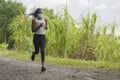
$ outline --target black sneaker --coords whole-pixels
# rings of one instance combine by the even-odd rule
[[[41,72],[47,71],[46,70],[46,68],[45,67],[41,67]]]
[[[35,55],[36,54],[32,53],[31,58],[32,62],[33,61],[35,60]]]

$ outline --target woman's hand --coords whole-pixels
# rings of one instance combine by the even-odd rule
[[[42,23],[38,26],[41,27],[43,26],[43,23]]]

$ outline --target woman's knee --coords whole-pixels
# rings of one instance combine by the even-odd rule
[[[39,51],[33,51],[33,55],[34,53],[35,55],[39,53]]]

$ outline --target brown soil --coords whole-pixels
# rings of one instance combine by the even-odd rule
[[[120,80],[120,71],[107,70],[97,69],[91,69],[77,68],[62,66],[61,66],[54,64],[46,64],[47,71],[46,72],[42,72],[40,71],[41,65],[39,62],[33,62],[29,60],[22,60],[4,57],[0,57],[0,80]]]

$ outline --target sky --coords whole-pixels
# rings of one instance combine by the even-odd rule
[[[79,19],[81,15],[86,16],[89,10],[91,13],[96,12],[97,12],[98,18],[101,23],[111,23],[115,22],[117,25],[116,34],[119,35],[120,35],[120,23],[119,25],[120,21],[120,0],[15,0],[15,1],[23,3],[24,5],[27,9],[27,13],[30,13],[31,12],[33,8],[39,8],[37,7],[43,8],[47,8],[54,9],[55,12],[62,7],[67,4],[68,10],[69,8],[70,16],[71,14],[74,19]]]

